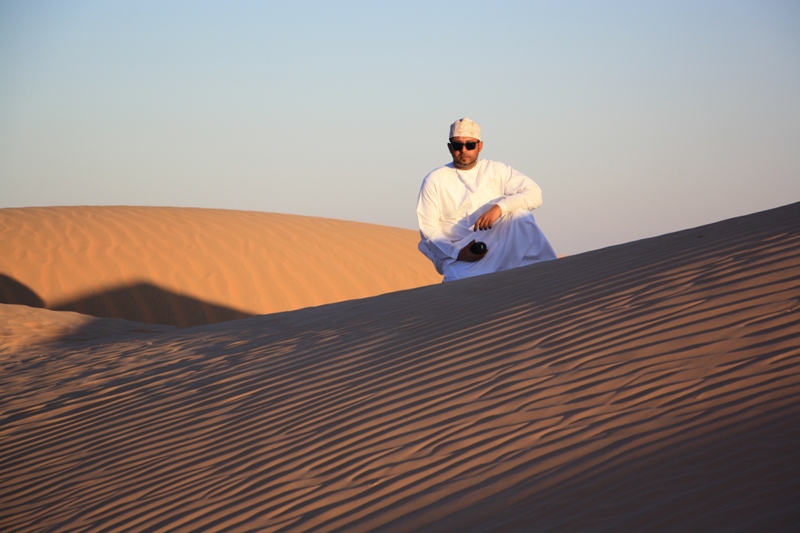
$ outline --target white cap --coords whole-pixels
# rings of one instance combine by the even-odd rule
[[[450,127],[450,131],[449,138],[460,137],[472,138],[480,140],[480,133],[481,129],[479,125],[478,125],[470,119],[465,117],[454,122]]]

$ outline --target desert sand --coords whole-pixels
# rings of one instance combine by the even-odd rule
[[[796,531],[800,525],[800,203],[713,224],[469,280],[409,288],[381,295],[186,328],[140,323],[18,305],[0,305],[0,406],[0,531]],[[73,299],[58,286],[86,287],[70,276],[38,272],[18,282],[51,308]],[[243,282],[212,277],[197,261],[194,273],[213,286]],[[120,265],[95,258],[95,278]],[[190,297],[222,307],[232,303],[199,292]],[[154,256],[141,259],[152,271],[170,264]],[[16,260],[37,261],[30,250],[13,250]],[[321,281],[297,276],[297,285],[316,288]],[[177,284],[203,285],[175,278],[167,289],[184,294]],[[235,309],[254,314],[257,306],[240,304]]]
[[[200,325],[250,316],[298,309],[437,283],[442,280],[429,261],[416,250],[418,231],[329,219],[268,213],[207,209],[148,207],[55,207],[45,208],[0,209],[0,302],[76,312],[101,317],[113,317],[148,323],[181,326]],[[398,262],[398,249],[406,255]]]

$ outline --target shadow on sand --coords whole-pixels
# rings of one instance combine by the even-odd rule
[[[10,277],[0,273],[0,303],[7,304],[26,305],[30,307],[44,308],[44,302],[35,292],[25,285]]]
[[[236,309],[207,302],[170,291],[149,283],[140,283],[114,288],[55,306],[48,307],[36,292],[13,278],[0,274],[0,303],[22,305],[59,311],[71,311],[102,318],[117,318],[150,324],[169,325],[180,327],[204,325],[247,317],[252,315]]]

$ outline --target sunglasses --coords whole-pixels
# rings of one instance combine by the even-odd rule
[[[449,143],[451,147],[454,151],[459,151],[466,146],[467,151],[471,151],[475,149],[480,142],[470,141],[468,142],[451,142]]]

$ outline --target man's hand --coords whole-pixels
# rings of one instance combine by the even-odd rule
[[[502,213],[502,209],[497,205],[493,205],[490,209],[483,214],[476,222],[474,226],[474,231],[491,229],[495,221],[501,217]]]
[[[459,261],[475,262],[481,259],[485,256],[486,252],[482,254],[478,255],[471,252],[470,247],[477,241],[473,240],[460,250],[456,260]]]

